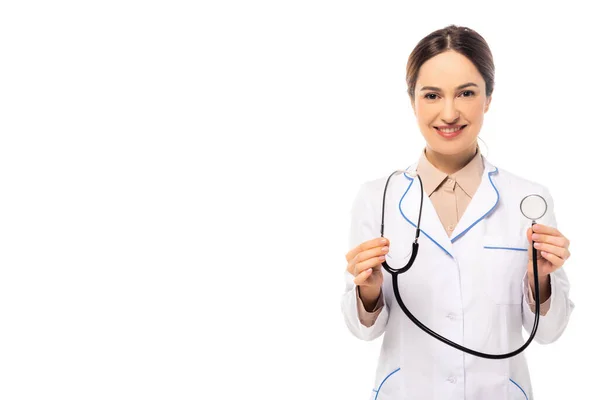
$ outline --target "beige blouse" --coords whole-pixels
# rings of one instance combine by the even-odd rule
[[[423,183],[424,191],[430,199],[449,238],[480,184],[484,169],[483,161],[478,146],[476,154],[465,167],[453,174],[449,175],[441,171],[431,164],[427,158],[425,148],[416,167]],[[383,299],[380,295],[374,310],[370,312],[366,310],[360,297],[357,286],[357,303],[359,319],[364,326],[369,327],[373,325],[383,307]],[[550,307],[550,298],[541,305],[540,314],[545,315]],[[535,312],[535,304],[531,287],[529,287],[529,303],[531,310]]]

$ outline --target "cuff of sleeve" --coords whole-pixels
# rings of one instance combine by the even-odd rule
[[[375,308],[372,312],[367,311],[365,308],[361,298],[360,298],[358,290],[358,286],[356,286],[355,291],[356,291],[357,305],[358,316],[361,323],[363,325],[366,327],[370,327],[374,324],[382,310],[384,305],[382,292],[379,296]]]
[[[531,311],[535,313],[535,301],[532,289],[529,283],[528,274],[526,273],[523,280],[523,294],[528,293],[526,295],[528,304]],[[552,286],[553,274],[551,273],[549,274],[550,284],[550,296],[545,302],[540,304],[540,315],[542,316],[546,315],[550,308],[552,296]]]

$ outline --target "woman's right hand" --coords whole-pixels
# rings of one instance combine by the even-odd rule
[[[367,307],[367,303],[371,304],[375,304],[381,292],[381,287],[383,283],[383,276],[381,263],[385,260],[385,256],[389,250],[389,240],[378,236],[377,238],[366,241],[353,248],[346,254],[347,266],[347,271],[354,276],[354,282],[359,288],[360,297]]]

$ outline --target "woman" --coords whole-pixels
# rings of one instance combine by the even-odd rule
[[[492,98],[494,83],[494,67],[491,53],[485,40],[473,30],[453,25],[432,33],[420,41],[409,57],[407,68],[408,92],[418,124],[427,144],[418,161],[408,168],[421,176],[424,191],[419,252],[410,271],[398,276],[399,290],[406,307],[425,325],[448,339],[471,349],[492,354],[508,353],[519,348],[524,342],[522,327],[531,333],[535,310],[531,240],[537,244],[541,313],[535,341],[545,344],[557,340],[564,330],[574,305],[569,298],[569,282],[562,267],[569,256],[569,241],[556,227],[552,198],[546,188],[496,167],[480,154],[477,139]],[[381,269],[384,259],[394,268],[402,268],[410,255],[418,216],[421,190],[418,180],[407,174],[396,174],[389,182],[386,198],[384,239],[380,237],[383,191],[388,176],[362,184],[353,205],[351,229],[351,249],[347,254],[347,283],[342,305],[345,321],[351,332],[360,339],[372,340],[385,333],[371,397],[378,400],[399,399],[476,399],[497,400],[533,398],[526,359],[523,352],[511,358],[497,360],[477,357],[448,346],[419,329],[402,311],[394,296],[390,274]],[[542,195],[547,203],[547,213],[534,225],[520,213],[520,200],[533,193]]]

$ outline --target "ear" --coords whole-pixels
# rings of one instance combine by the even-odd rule
[[[414,101],[411,97],[410,100],[411,102],[411,106],[413,110],[413,114],[416,116],[415,102]]]
[[[484,114],[485,113],[488,111],[490,104],[492,100],[492,95],[491,95],[486,98],[486,102],[484,110]]]

